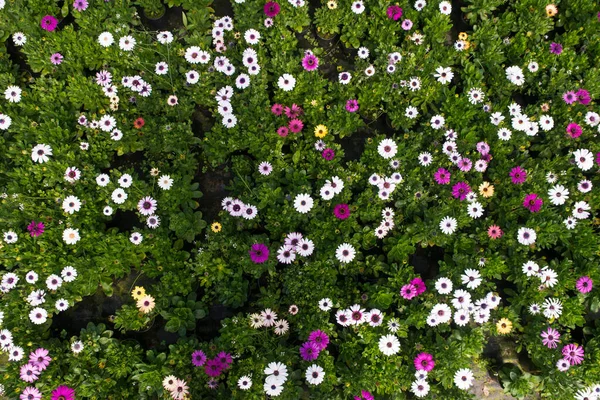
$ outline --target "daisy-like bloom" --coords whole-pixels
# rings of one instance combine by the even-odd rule
[[[523,206],[528,209],[531,213],[539,212],[543,204],[543,201],[541,197],[539,197],[536,193],[533,193],[526,195],[523,202]]]
[[[52,149],[49,145],[43,144],[39,144],[32,148],[32,150],[31,157],[34,162],[40,163],[44,163],[48,161],[49,161],[49,156],[53,155]]]
[[[263,387],[263,391],[264,389],[266,395],[270,396],[275,397],[279,396],[282,393],[283,389],[283,382],[280,380],[274,379],[267,379],[264,384]]]
[[[585,120],[587,125],[591,127],[595,127],[599,125],[600,123],[600,116],[598,113],[594,112],[588,111],[585,116]]]
[[[312,361],[318,358],[319,354],[320,351],[318,346],[314,343],[309,341],[310,342],[306,342],[300,347],[299,351],[301,356],[303,360],[308,361]]]
[[[143,236],[141,233],[137,232],[133,232],[130,236],[129,241],[135,245],[139,245],[143,240]]]
[[[3,275],[2,278],[0,286],[1,286],[7,290],[10,290],[14,288],[19,280],[19,277],[15,274],[11,272],[10,272]],[[0,336],[0,342],[2,342],[2,338]],[[6,238],[6,232],[5,234],[5,240]]]
[[[23,348],[22,348],[18,346],[12,346],[8,351],[9,361],[20,361],[23,357]]]
[[[27,227],[28,232],[30,233],[31,237],[37,237],[43,234],[44,232],[44,225],[42,222],[38,222],[32,221]]]
[[[315,55],[311,53],[307,53],[302,60],[302,64],[303,68],[307,71],[313,71],[317,69],[319,65],[319,60]]]
[[[63,200],[62,205],[63,210],[67,213],[72,214],[79,211],[81,206],[81,202],[77,197],[73,196],[68,196]]]
[[[12,86],[8,86],[4,93],[5,97],[5,99],[12,103],[19,103],[21,100],[21,95],[22,91],[19,87],[11,85]]]
[[[437,184],[447,184],[450,182],[450,178],[451,176],[450,172],[443,168],[439,168],[434,175],[434,178]]]
[[[271,309],[267,308],[268,309],[262,310],[260,314],[262,322],[262,325],[266,327],[270,327],[274,325],[277,320],[277,314],[273,311]]]
[[[346,204],[337,204],[334,209],[334,213],[335,217],[341,220],[347,219],[350,215],[350,210],[348,205]]]
[[[112,215],[113,211],[113,208],[109,206],[105,206],[103,210],[103,214],[106,216],[108,216]]]
[[[173,40],[173,35],[171,32],[167,31],[162,31],[157,33],[157,40],[162,44],[170,44]]]
[[[548,195],[550,198],[550,202],[554,205],[563,205],[569,197],[569,190],[562,185],[556,185],[548,191]]]
[[[433,160],[432,156],[431,154],[427,152],[422,152],[418,157],[419,162],[422,166],[426,166],[430,165]]]
[[[353,246],[348,243],[343,243],[338,246],[336,250],[336,258],[342,263],[348,263],[352,261],[355,257],[356,253],[356,251]]]
[[[472,269],[466,269],[461,277],[462,284],[466,284],[467,288],[471,289],[475,289],[476,288],[480,285],[482,281],[481,275],[478,270]]]
[[[289,329],[289,323],[285,320],[281,319],[283,320],[276,321],[275,326],[274,332],[278,335],[282,335],[286,333]]]
[[[454,217],[446,216],[441,220],[439,225],[441,230],[444,234],[449,235],[454,233],[457,227],[457,221]]]
[[[41,372],[35,365],[31,364],[26,364],[20,367],[20,379],[26,382],[31,383],[37,380],[38,379]]]
[[[169,175],[161,175],[163,176],[159,177],[157,183],[159,187],[163,190],[169,190],[172,186],[174,181],[173,180]]]
[[[553,318],[555,319],[559,318],[562,313],[562,304],[560,300],[552,298],[547,298],[542,305],[543,312],[544,316],[549,319]]]
[[[27,39],[27,37],[21,32],[17,32],[12,35],[12,37],[13,41],[16,46],[22,46],[26,43]]]
[[[584,105],[588,105],[590,103],[591,99],[590,95],[588,91],[584,89],[579,89],[576,93],[577,98],[580,103]]]
[[[283,384],[287,379],[288,374],[287,368],[283,363],[277,362],[271,362],[265,367],[264,372],[268,377],[272,376],[276,380]]]
[[[268,247],[264,244],[260,243],[257,243],[252,245],[249,251],[250,257],[253,262],[257,264],[263,263],[267,261],[269,256],[269,251]]]
[[[395,335],[385,335],[380,338],[378,345],[379,349],[384,355],[389,356],[393,355],[399,352],[400,348],[400,343],[398,339]]]
[[[436,115],[432,117],[430,121],[431,127],[436,130],[440,129],[444,126],[445,122],[445,118],[443,116],[439,115]]]
[[[586,171],[593,167],[593,162],[594,158],[592,153],[587,149],[580,149],[573,152],[574,157],[577,165],[581,170]]]
[[[308,383],[312,385],[318,385],[322,383],[324,379],[325,374],[323,368],[315,364],[312,364],[311,366],[307,368],[305,376]]]
[[[230,368],[230,367],[233,362],[233,360],[231,354],[221,351],[215,358],[221,365],[222,369],[226,369]]]
[[[566,132],[570,138],[575,138],[581,136],[582,130],[581,126],[575,123],[570,123],[567,125]]]
[[[443,304],[436,304],[432,309],[429,316],[428,320],[428,324],[431,322],[430,319],[432,316],[434,319],[434,326],[441,323],[447,323],[451,320],[452,316],[452,311],[448,305],[441,303]]]
[[[31,322],[37,325],[45,323],[47,320],[48,312],[44,309],[39,307],[35,307],[37,308],[32,309],[29,315]]]
[[[42,398],[42,394],[37,388],[30,386],[29,386],[24,389],[19,398],[21,400],[41,400]]]
[[[77,243],[80,239],[79,230],[77,229],[68,228],[63,231],[62,237],[64,242],[69,245],[73,245]]]
[[[579,219],[585,219],[589,217],[590,215],[589,210],[591,209],[589,204],[587,202],[583,201],[578,201],[573,205],[573,209],[572,214],[574,218]]]
[[[136,41],[132,36],[128,35],[127,36],[121,37],[119,41],[119,46],[121,50],[126,51],[131,51],[135,48]]]
[[[112,34],[108,32],[102,32],[98,37],[98,42],[101,46],[106,48],[110,46],[114,43],[114,38]]]
[[[192,363],[195,367],[199,367],[204,365],[207,359],[206,354],[201,350],[196,350],[191,354]]]
[[[246,375],[244,375],[238,379],[237,384],[240,389],[245,391],[250,389],[252,386],[252,381],[250,377]]]
[[[264,6],[263,10],[267,17],[272,18],[273,18],[278,15],[280,11],[280,7],[278,3],[273,1],[268,1]]]
[[[463,390],[467,390],[473,385],[474,376],[471,370],[467,368],[462,368],[457,371],[454,376],[454,383],[459,389]]]
[[[554,42],[553,41],[550,45],[550,52],[553,54],[559,55],[561,54],[563,50],[563,46],[561,44]]]
[[[472,304],[471,299],[471,295],[470,293],[466,291],[461,289],[457,289],[453,294],[452,305],[457,309],[468,309]]]
[[[294,248],[297,253],[304,257],[308,257],[309,256],[313,253],[314,249],[314,244],[312,240],[305,238],[300,238]]]
[[[384,139],[379,143],[378,147],[378,151],[379,155],[385,159],[389,159],[394,157],[397,153],[397,146],[395,142],[391,139]]]
[[[585,180],[581,180],[578,184],[578,190],[583,193],[587,193],[591,191],[593,186],[591,181],[584,179]]]
[[[496,328],[498,333],[501,334],[507,334],[511,332],[512,330],[512,322],[505,318],[501,318],[496,324]]]
[[[547,287],[553,287],[558,283],[557,274],[554,270],[544,266],[538,275],[541,281],[542,285],[546,286]]]
[[[322,298],[318,303],[318,307],[323,311],[329,311],[331,308],[333,303],[332,303],[331,299],[327,298]]]
[[[140,213],[145,216],[153,215],[155,212],[157,208],[157,201],[152,198],[148,196],[146,196],[139,201],[137,205],[137,208]]]
[[[550,327],[549,326],[545,332],[544,330],[541,334],[542,340],[543,345],[547,346],[549,348],[556,348],[558,344],[560,341],[560,333],[556,330]]]
[[[371,310],[365,314],[365,320],[370,326],[375,327],[381,325],[383,322],[383,314],[380,310],[376,309]]]
[[[186,398],[189,392],[189,388],[187,384],[184,380],[178,379],[176,379],[174,385],[173,389],[169,392],[174,400],[182,400]],[[206,373],[206,369],[205,367],[205,371]],[[219,373],[220,375],[220,370]]]
[[[435,287],[438,292],[439,293],[444,295],[452,292],[453,285],[451,280],[447,278],[443,277],[437,280],[435,284]]]
[[[535,243],[537,236],[536,231],[530,228],[522,227],[518,230],[517,234],[517,238],[520,244],[525,245],[530,245]]]
[[[294,133],[298,133],[302,131],[303,127],[304,126],[302,121],[298,119],[291,119],[293,120],[289,121],[288,127],[290,131]]]
[[[334,150],[330,148],[326,148],[322,153],[322,157],[326,160],[329,161],[333,160],[335,156],[335,154]]]
[[[84,345],[82,341],[76,341],[71,344],[71,349],[75,355],[79,353],[84,349]]]
[[[271,173],[273,169],[272,165],[268,162],[264,161],[265,162],[261,162],[258,167],[258,170],[261,175],[267,176]]]
[[[417,296],[417,288],[413,285],[411,284],[407,284],[402,287],[400,291],[400,295],[405,299],[409,300]]]
[[[496,112],[490,115],[490,117],[491,123],[497,126],[506,118],[499,112]]]
[[[387,17],[392,20],[397,21],[401,18],[403,13],[402,8],[396,5],[392,5],[388,7],[386,11]]]
[[[563,372],[567,371],[570,367],[570,365],[571,365],[569,361],[563,358],[564,359],[559,359],[556,364],[557,369],[562,372]]]
[[[581,293],[588,293],[592,290],[593,286],[593,281],[590,277],[586,276],[582,276],[577,280],[576,285],[576,289]]]
[[[111,197],[112,201],[117,204],[123,204],[126,200],[128,197],[127,193],[121,188],[117,188],[112,192]]]
[[[58,21],[55,16],[47,15],[41,19],[40,24],[41,28],[47,31],[54,31],[58,25]]]
[[[521,184],[525,182],[527,178],[527,174],[526,170],[525,170],[519,166],[512,168],[509,174],[511,178],[513,184]]]
[[[287,92],[293,90],[295,86],[296,82],[296,79],[290,74],[286,73],[279,77],[278,82],[278,87],[283,90]]]
[[[454,185],[452,189],[452,193],[453,197],[458,199],[461,201],[465,200],[467,196],[471,191],[471,189],[467,182],[459,182]]]
[[[4,114],[0,113],[0,130],[6,130],[11,126],[12,120],[9,116]],[[33,154],[32,157],[33,159]]]
[[[152,296],[148,295],[147,295],[137,300],[136,305],[140,311],[141,312],[145,314],[149,313],[154,309],[155,305],[155,300]]]
[[[58,299],[55,303],[55,306],[56,308],[59,312],[67,310],[69,308],[69,304],[67,300],[60,298],[62,299]]]
[[[363,3],[362,0],[357,0],[352,3],[351,8],[352,12],[356,14],[361,14],[364,12],[365,8]]]
[[[585,389],[580,389],[575,395],[575,400],[596,400],[598,399],[597,395],[594,391],[593,388],[583,388]]]
[[[328,134],[328,130],[326,126],[321,124],[316,126],[314,132],[315,136],[319,138],[323,138]]]
[[[256,329],[260,328],[264,326],[264,321],[261,315],[256,313],[252,313],[254,314],[249,315],[250,326],[255,329]]]
[[[412,382],[410,391],[418,398],[424,397],[428,394],[430,390],[430,386],[429,385],[425,379],[417,379],[416,381]]]
[[[498,130],[498,137],[500,140],[507,141],[511,139],[512,133],[509,129],[505,128],[502,128]]]
[[[359,105],[357,100],[355,99],[350,99],[346,101],[345,107],[346,111],[353,113],[358,111],[359,109]]]
[[[541,311],[541,306],[537,303],[533,303],[529,306],[528,310],[532,315],[536,315],[540,313]]]
[[[577,101],[577,96],[575,92],[573,91],[567,91],[567,92],[563,94],[562,98],[565,103],[570,105]]]
[[[308,213],[312,208],[314,204],[314,202],[311,196],[307,193],[297,194],[294,200],[294,207],[297,212],[304,214]]]
[[[352,325],[359,325],[365,322],[366,320],[366,316],[365,309],[361,308],[360,305],[356,304],[352,306],[351,306],[349,310],[348,311],[350,315],[350,319],[349,324]]]
[[[576,344],[568,344],[562,348],[562,353],[565,359],[572,365],[581,364],[584,358],[584,351],[583,347]]]
[[[471,314],[468,309],[462,308],[455,311],[453,319],[457,326],[465,326],[469,323],[470,319],[470,314]]]
[[[481,203],[474,201],[468,205],[467,210],[468,214],[471,218],[476,219],[482,216],[484,211],[483,206]]]
[[[494,193],[494,186],[485,180],[479,187],[479,192],[483,197],[488,198],[492,197]]]
[[[49,290],[55,290],[59,288],[62,285],[63,281],[60,277],[54,274],[51,274],[46,280],[46,284]]]
[[[537,276],[539,272],[540,268],[538,264],[536,262],[532,261],[526,261],[522,266],[522,270],[524,274],[528,277]]]
[[[413,23],[410,19],[406,19],[402,22],[401,26],[403,30],[407,31],[411,29],[413,25]]]
[[[85,11],[88,7],[89,4],[87,0],[75,0],[73,3],[73,8],[78,11],[80,12]]]
[[[413,363],[417,371],[418,370],[422,370],[428,372],[429,372],[434,368],[435,364],[435,362],[432,355],[428,353],[424,352],[420,353],[414,358]]]

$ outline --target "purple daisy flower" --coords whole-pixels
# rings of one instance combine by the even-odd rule
[[[58,21],[55,17],[50,15],[46,15],[41,19],[40,24],[40,25],[44,30],[49,31],[54,31],[58,25]]]
[[[566,131],[568,135],[572,138],[576,138],[580,136],[582,132],[582,128],[576,123],[569,123],[567,126]]]
[[[85,11],[88,7],[88,1],[86,0],[75,0],[73,4],[73,8],[78,11]]]
[[[452,194],[453,196],[461,201],[465,200],[467,194],[471,192],[471,189],[469,185],[465,182],[458,182],[453,186],[452,190]]]
[[[280,11],[280,7],[278,3],[271,1],[267,2],[264,6],[264,12],[268,17],[272,18],[278,15]]]
[[[249,251],[250,256],[252,261],[257,264],[263,263],[267,261],[269,257],[269,251],[268,247],[264,244],[260,243],[257,243],[252,245]]]
[[[512,169],[509,174],[511,178],[513,184],[521,184],[525,182],[527,178],[527,172],[519,166],[517,166]]]
[[[587,276],[582,276],[577,280],[576,285],[577,290],[581,293],[587,293],[591,291],[593,287],[593,280]]]
[[[543,345],[547,346],[549,348],[556,348],[558,343],[560,342],[560,333],[556,330],[550,327],[549,326],[547,330],[542,332],[541,334],[542,340]]]
[[[400,295],[405,299],[409,300],[417,296],[417,289],[414,285],[409,283],[403,286],[402,287],[400,291]]]
[[[314,54],[310,53],[309,53],[304,56],[304,57],[302,61],[302,65],[305,70],[308,71],[313,71],[317,69],[319,65],[319,60]]]
[[[407,31],[411,29],[413,25],[413,22],[409,19],[405,19],[402,23],[401,28],[402,26],[402,29]]]
[[[392,5],[387,8],[387,16],[389,19],[393,19],[394,21],[398,21],[402,16],[403,13],[402,8],[397,5]]]
[[[44,232],[44,225],[42,222],[38,222],[32,221],[27,227],[27,229],[30,233],[31,237],[36,237],[42,235]]]
[[[523,202],[523,206],[533,213],[538,212],[539,212],[543,204],[543,201],[541,197],[540,197],[535,193],[531,193],[533,194],[528,194],[525,198]]]
[[[218,359],[214,358],[216,359],[211,359],[206,362],[205,367],[205,372],[208,376],[215,377],[219,376],[221,373],[223,369],[221,362]]]
[[[51,55],[50,59],[51,63],[55,65],[59,65],[62,63],[63,59],[63,57],[61,53],[55,53]]]
[[[197,350],[192,353],[192,363],[195,367],[199,367],[204,365],[206,361],[207,358],[205,354],[202,350]]]
[[[320,330],[315,330],[309,334],[308,340],[316,345],[319,349],[319,351],[324,350],[327,346],[329,342],[329,338],[327,334],[324,332]]]
[[[322,153],[322,157],[328,161],[334,160],[335,154],[334,150],[330,148],[326,148]]]
[[[579,99],[574,91],[566,91],[568,92],[564,93],[562,97],[565,103],[570,105],[577,101]]]
[[[572,365],[581,364],[584,358],[584,351],[583,347],[576,344],[568,344],[562,348],[562,353],[565,359]]]
[[[415,358],[413,362],[416,369],[424,371],[429,372],[434,368],[435,364],[435,362],[432,355],[431,354],[423,352],[418,354]]]
[[[310,342],[305,342],[300,348],[300,354],[304,361],[311,361],[317,359],[320,351],[319,348],[315,342],[309,341]]]
[[[554,54],[559,55],[562,53],[563,49],[562,45],[558,43],[553,42],[550,46],[550,52]]]
[[[230,367],[233,362],[233,360],[230,354],[222,351],[218,354],[215,358],[220,362],[223,369],[227,369]]]
[[[347,100],[345,107],[348,112],[355,112],[359,110],[359,105],[357,100],[353,99],[348,99],[350,100]]]
[[[442,184],[447,184],[450,182],[450,178],[451,176],[450,172],[443,168],[439,168],[437,172],[433,175],[437,183],[441,185]]]
[[[411,284],[415,286],[417,290],[417,295],[419,295],[425,292],[426,290],[426,286],[422,279],[419,277],[418,277],[411,280],[410,283]]]
[[[590,103],[591,99],[590,95],[588,91],[584,89],[580,89],[576,92],[576,96],[577,96],[579,102],[584,105],[588,105]]]
[[[335,217],[341,220],[347,219],[350,215],[349,205],[345,204],[337,204],[334,209],[334,213]]]

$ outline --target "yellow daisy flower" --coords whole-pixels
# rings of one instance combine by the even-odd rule
[[[134,299],[137,300],[138,300],[146,295],[145,288],[143,287],[136,286],[133,290],[131,294]]]
[[[315,136],[319,138],[323,138],[328,134],[328,130],[326,126],[321,124],[316,126],[314,132],[315,132]]]
[[[468,38],[468,34],[465,32],[460,32],[458,36],[459,40],[463,40],[463,41],[467,39]]]
[[[545,10],[548,17],[552,17],[556,15],[558,13],[558,9],[557,8],[554,4],[550,4],[545,7]]]
[[[496,326],[498,333],[503,334],[507,334],[511,332],[512,328],[512,322],[506,318],[502,318],[497,322]]]
[[[220,223],[216,222],[214,222],[211,226],[211,230],[216,233],[220,232],[222,228],[222,225]]]
[[[484,181],[479,187],[479,192],[483,197],[488,198],[493,196],[494,192],[494,186],[489,183],[490,182]]]

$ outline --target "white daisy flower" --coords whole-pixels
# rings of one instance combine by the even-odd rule
[[[278,82],[278,87],[286,92],[294,89],[296,83],[296,79],[290,74],[286,73],[279,77]]]
[[[400,351],[400,343],[398,339],[395,335],[385,335],[380,338],[378,345],[379,349],[384,355],[389,356],[396,354]]]
[[[310,195],[306,193],[296,195],[294,201],[294,207],[297,212],[304,214],[308,213],[312,208],[314,204],[314,202]]]
[[[73,245],[77,243],[80,239],[79,230],[77,229],[68,228],[63,231],[62,237],[64,242],[69,245]]]
[[[462,368],[457,371],[454,376],[454,383],[459,389],[464,390],[468,390],[473,384],[474,376],[471,370],[467,368]]]
[[[323,368],[315,364],[314,364],[307,368],[305,375],[307,382],[312,385],[318,385],[322,383],[324,379],[325,374]]]
[[[163,190],[168,190],[171,188],[174,181],[169,175],[163,175],[158,178],[157,185]]]
[[[457,227],[457,220],[454,218],[449,216],[445,216],[441,221],[439,225],[443,233],[449,235],[455,232],[455,231]]]
[[[32,150],[31,157],[34,162],[43,163],[49,161],[49,156],[53,155],[52,151],[52,148],[49,146],[45,144],[39,144],[32,148]]]
[[[348,243],[342,243],[344,244],[340,244],[336,250],[336,258],[342,263],[348,263],[352,261],[355,257],[356,253],[356,251],[353,246]]]
[[[108,32],[104,32],[99,35],[98,39],[98,43],[103,47],[107,47],[111,46],[114,42],[114,38],[112,34]]]

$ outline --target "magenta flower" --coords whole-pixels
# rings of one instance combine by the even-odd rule
[[[324,350],[327,346],[329,342],[329,338],[327,334],[324,332],[320,330],[316,330],[312,332],[308,335],[308,340],[316,345],[319,349],[319,351]]]
[[[409,19],[405,19],[402,23],[402,25],[401,26],[403,30],[407,31],[411,29],[413,25],[413,22]]]
[[[289,131],[287,127],[283,126],[282,126],[278,128],[277,133],[280,137],[284,137],[288,136]]]
[[[581,364],[584,358],[584,351],[583,347],[576,344],[568,344],[562,348],[562,353],[565,359],[572,365]]]
[[[411,284],[415,286],[417,290],[417,295],[419,295],[425,292],[426,290],[426,286],[422,279],[419,277],[418,277],[411,280],[410,283]]]
[[[394,19],[392,20],[397,21],[401,18],[403,13],[402,8],[396,5],[392,5],[387,8],[387,15],[389,19]]]
[[[341,220],[347,219],[350,215],[349,205],[345,204],[337,204],[334,209],[334,213],[335,217]]]
[[[403,286],[402,287],[400,291],[400,295],[405,299],[409,300],[417,296],[417,289],[414,285],[409,283]]]
[[[441,185],[442,184],[447,184],[450,182],[450,178],[451,176],[450,172],[443,168],[439,168],[437,172],[433,175],[437,183]]]
[[[215,358],[216,359],[211,359],[206,362],[205,367],[205,373],[210,376],[212,377],[216,377],[220,375],[223,369],[221,362],[219,360]]]
[[[75,0],[73,4],[73,8],[76,10],[81,12],[86,10],[88,7],[88,1],[86,0]]]
[[[292,119],[289,123],[289,125],[288,126],[290,131],[294,133],[299,133],[303,128],[303,123],[301,120],[297,119]]]
[[[576,96],[577,96],[579,102],[584,105],[588,105],[590,103],[591,99],[590,95],[588,91],[584,89],[580,89],[576,92]]]
[[[300,348],[300,354],[304,361],[311,361],[317,359],[320,351],[318,346],[314,342],[308,341],[310,342],[305,342]]]
[[[547,330],[542,332],[541,334],[542,340],[543,338],[542,343],[549,348],[556,348],[558,343],[560,342],[560,333],[556,330],[550,327],[549,326]]]
[[[32,221],[27,227],[27,229],[30,233],[31,237],[35,237],[39,236],[44,233],[44,225],[42,222],[38,222]]]
[[[432,355],[431,354],[422,352],[417,355],[414,360],[415,369],[424,371],[429,372],[434,368],[435,364],[435,362]]]
[[[465,182],[459,182],[454,185],[452,189],[452,193],[453,197],[458,199],[461,201],[465,200],[467,194],[471,192],[471,189],[469,185]]]
[[[289,107],[285,107],[285,113],[288,118],[293,119],[294,119],[298,117],[303,114],[303,109],[299,106],[295,104],[292,104],[291,108]]]
[[[280,7],[279,4],[273,1],[269,1],[271,2],[267,2],[264,6],[264,12],[268,17],[272,18],[278,15],[280,11]]]
[[[50,59],[51,63],[55,65],[59,65],[62,63],[63,59],[63,57],[61,53],[55,53],[51,55]]]
[[[562,45],[558,43],[553,42],[550,46],[550,52],[554,54],[559,55],[562,53],[563,49]]]
[[[281,104],[275,103],[271,108],[271,112],[277,116],[281,116],[281,115],[283,112],[283,107]]]
[[[364,400],[374,400],[374,396],[369,392],[365,390],[361,390],[361,396],[362,396]]]
[[[576,285],[577,290],[581,293],[587,293],[591,291],[593,287],[593,280],[587,276],[582,276],[577,280]]]
[[[51,359],[48,355],[49,351],[43,348],[37,348],[34,352],[30,353],[29,362],[31,364],[38,368],[41,371],[45,370],[50,363]]]
[[[531,193],[526,196],[523,202],[523,206],[528,209],[531,213],[539,212],[543,204],[543,201],[541,197],[540,197],[535,193]]]
[[[222,351],[223,352],[218,353],[215,359],[217,359],[220,363],[223,368],[223,369],[227,369],[230,367],[233,362],[233,360],[230,354]]]
[[[510,175],[513,184],[521,184],[525,182],[527,177],[527,172],[519,166],[517,166],[511,170],[509,175]]]
[[[51,400],[75,400],[75,390],[67,386],[63,385],[61,385],[56,388],[51,394]]]
[[[582,132],[582,128],[576,123],[569,123],[567,126],[566,131],[568,135],[572,138],[576,138],[580,136]]]
[[[55,17],[50,15],[46,15],[41,19],[40,24],[40,25],[44,30],[49,31],[54,31],[58,25],[58,21]]]
[[[330,148],[325,148],[322,153],[322,157],[328,161],[334,160],[335,154],[334,150]]]
[[[467,172],[471,170],[472,166],[472,161],[468,158],[464,157],[466,158],[461,158],[458,163],[459,169],[464,172]]]
[[[597,163],[600,167],[600,152],[596,154],[596,165]]]
[[[204,365],[207,359],[207,358],[205,354],[202,350],[197,350],[192,353],[192,363],[195,367],[199,367]]]
[[[485,142],[478,142],[476,146],[477,151],[482,155],[484,155],[488,154],[490,150],[490,146]]]
[[[263,263],[267,261],[269,257],[269,251],[268,247],[264,244],[260,243],[257,243],[252,245],[249,251],[250,256],[252,261],[257,264]]]
[[[302,65],[305,70],[308,71],[313,71],[317,69],[319,65],[319,59],[311,53],[305,55],[302,61]]]
[[[570,105],[577,101],[578,99],[578,97],[574,91],[568,91],[563,94],[562,98],[565,103]]]
[[[353,113],[359,110],[359,105],[357,100],[353,99],[348,99],[350,100],[347,100],[345,107],[348,112],[352,112]]]

